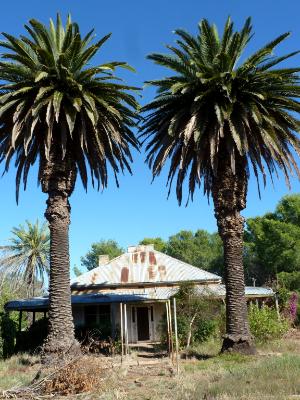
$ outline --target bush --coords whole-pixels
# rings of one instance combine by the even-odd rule
[[[206,319],[202,319],[204,320],[199,320],[194,332],[194,341],[197,342],[204,342],[208,340],[216,332],[217,326],[217,321],[213,319],[210,320]]]
[[[296,318],[295,323],[296,326],[300,326],[300,301],[298,304],[297,310],[297,314]]]
[[[295,271],[291,272],[281,272],[277,274],[277,276],[278,282],[281,287],[284,287],[291,291],[298,290],[299,290],[300,286],[300,271]]]
[[[27,330],[19,332],[17,336],[16,352],[29,352],[33,353],[36,349],[42,345],[47,335],[48,329],[48,318],[41,318],[33,323]]]
[[[188,283],[183,283],[175,296],[177,303],[177,327],[179,344],[180,348],[188,347],[189,345],[194,344],[208,340],[216,331],[218,326],[218,320],[220,312],[220,302],[211,297],[209,292],[199,295],[194,286]],[[167,325],[166,316],[165,314],[160,324],[161,339],[162,343],[167,343]]]
[[[290,290],[283,286],[278,289],[278,298],[280,309],[280,310],[284,310],[286,307],[287,306],[290,295]]]
[[[281,338],[284,334],[288,331],[289,327],[288,321],[285,319],[278,320],[278,318],[276,310],[270,307],[266,306],[260,308],[256,305],[251,305],[249,312],[249,320],[251,332],[254,336],[256,340],[261,342],[265,342],[269,340]]]
[[[12,356],[14,353],[16,333],[16,325],[14,321],[5,313],[1,314],[0,315],[0,357],[4,358],[8,358]]]

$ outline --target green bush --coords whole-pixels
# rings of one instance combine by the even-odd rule
[[[299,290],[300,286],[300,271],[295,271],[291,272],[281,272],[277,274],[277,276],[278,282],[281,287],[284,287],[290,291],[292,291]]]
[[[48,318],[42,318],[35,321],[28,329],[24,331],[18,332],[17,337],[16,352],[27,352],[34,353],[43,343],[47,335],[48,329]]]
[[[270,307],[266,306],[260,308],[256,305],[251,305],[249,312],[249,320],[251,332],[256,340],[261,342],[265,342],[269,340],[281,338],[288,330],[289,326],[288,322],[284,319],[278,320],[278,318],[276,310]]]
[[[212,320],[204,319],[203,320],[199,320],[195,329],[194,334],[194,341],[197,342],[204,342],[208,340],[216,332],[217,326],[217,320],[211,319]]]
[[[193,345],[207,341],[210,338],[216,333],[218,326],[218,320],[214,318],[215,319],[197,319],[193,326],[192,330],[191,343]],[[179,346],[182,349],[187,346],[187,340],[190,327],[189,322],[185,315],[177,314],[177,330]],[[164,315],[160,323],[159,328],[160,332],[161,342],[165,344],[167,343],[167,328],[166,315]],[[175,335],[174,340],[175,342]],[[174,331],[174,325],[173,328]]]
[[[14,353],[15,346],[16,330],[16,325],[14,321],[5,313],[1,313],[3,314],[0,314],[0,357],[3,358],[7,358],[11,357]]]
[[[177,325],[178,339],[180,348],[182,348],[186,346],[187,336],[189,328],[189,322],[185,316],[180,314],[178,315],[177,316]],[[167,331],[167,326],[166,329]]]

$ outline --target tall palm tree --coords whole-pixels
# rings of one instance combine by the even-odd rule
[[[290,34],[283,34],[241,62],[239,60],[251,37],[251,22],[248,18],[240,31],[234,31],[232,22],[228,18],[221,38],[216,27],[205,20],[200,21],[198,34],[194,36],[182,30],[175,31],[179,38],[176,46],[167,46],[172,54],[152,54],[148,58],[172,71],[173,75],[149,83],[157,87],[157,97],[142,109],[146,114],[142,129],[147,145],[147,161],[155,177],[159,175],[166,164],[169,168],[168,180],[169,194],[174,177],[176,181],[176,196],[181,204],[183,186],[186,179],[189,193],[188,199],[193,197],[196,187],[203,183],[204,193],[213,198],[215,214],[224,249],[227,330],[221,350],[236,350],[250,353],[255,351],[249,330],[244,292],[243,249],[243,233],[244,219],[240,213],[246,206],[247,184],[251,168],[259,183],[259,174],[266,184],[266,171],[272,176],[281,170],[289,184],[289,173],[295,170],[299,178],[299,172],[292,149],[299,154],[300,143],[296,133],[299,129],[299,121],[292,112],[299,112],[299,68],[278,69],[276,64],[296,54],[296,52],[280,57],[272,56],[273,49]]]
[[[34,296],[37,284],[43,285],[45,275],[49,274],[50,248],[50,237],[48,228],[45,223],[40,226],[38,219],[34,224],[26,220],[26,226],[21,225],[13,228],[11,232],[13,236],[9,240],[9,244],[0,247],[0,267],[1,275],[8,277],[12,285],[17,288],[25,283],[27,296],[28,297]]]
[[[69,18],[64,29],[59,15],[55,25],[51,19],[49,28],[35,20],[30,20],[29,25],[25,25],[28,35],[17,38],[5,33],[6,41],[0,42],[1,46],[9,51],[2,55],[0,65],[0,79],[5,82],[0,87],[0,156],[7,171],[14,156],[17,169],[16,178],[17,197],[22,178],[25,190],[28,172],[37,160],[39,167],[38,181],[41,183],[42,191],[48,195],[47,206],[45,216],[49,223],[51,242],[50,246],[49,329],[48,336],[44,344],[45,358],[78,350],[78,344],[74,338],[74,328],[71,307],[69,267],[69,241],[68,232],[70,220],[70,210],[69,197],[73,192],[78,172],[83,185],[87,189],[89,168],[92,184],[97,183],[97,189],[106,187],[108,182],[108,171],[112,171],[118,184],[117,174],[127,169],[130,173],[131,148],[138,148],[138,142],[131,129],[136,123],[136,101],[131,92],[134,88],[118,83],[114,73],[116,67],[132,68],[123,62],[111,62],[92,67],[90,63],[92,58],[111,35],[107,35],[95,43],[93,31],[82,37],[78,25]]]

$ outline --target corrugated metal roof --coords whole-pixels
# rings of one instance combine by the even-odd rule
[[[112,291],[107,290],[100,293],[95,293],[76,295],[72,295],[72,305],[96,304],[111,303],[118,303],[122,302],[127,303],[137,302],[158,301],[167,300],[177,292],[178,287],[175,286],[171,287],[166,287],[136,288],[130,289],[122,288]],[[39,310],[47,309],[49,304],[48,296],[43,297],[38,297],[30,299],[24,299],[7,302],[4,308],[8,311],[17,310]],[[213,285],[207,286],[198,284],[197,289],[200,295],[210,295],[215,297],[224,298],[225,296],[225,285]],[[270,297],[274,295],[273,289],[258,287],[246,287],[245,290],[246,297]]]
[[[197,290],[199,294],[206,295],[204,294],[220,297],[225,297],[226,293],[225,285],[215,285],[211,286],[197,286]],[[246,286],[245,289],[245,296],[248,298],[253,296],[254,297],[269,297],[274,296],[274,292],[271,288],[259,287],[254,287]]]
[[[153,249],[151,245],[145,246],[141,245],[136,247],[130,247],[127,252],[109,262],[81,275],[72,281],[71,284],[73,287],[77,285],[103,285],[130,284],[164,282],[199,281],[210,281],[221,282],[221,277],[188,264]]]

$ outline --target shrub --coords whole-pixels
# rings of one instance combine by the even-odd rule
[[[280,309],[283,310],[285,309],[288,303],[288,302],[290,295],[290,290],[283,286],[278,288],[278,298]]]
[[[295,271],[291,272],[281,272],[277,274],[277,276],[278,282],[281,287],[284,287],[291,291],[298,290],[299,290],[300,286],[300,271]]]
[[[298,304],[297,310],[297,314],[296,318],[295,323],[296,326],[300,326],[300,301]]]
[[[265,342],[269,340],[280,338],[286,333],[289,327],[288,321],[285,319],[278,320],[278,318],[276,310],[270,307],[266,306],[260,308],[256,305],[251,305],[249,312],[249,320],[251,332],[254,336],[256,340],[261,342]]]
[[[199,342],[204,342],[208,340],[216,331],[218,325],[217,320],[211,319],[202,319],[204,320],[199,320],[194,332],[194,341]]]
[[[15,322],[11,319],[10,318],[8,314],[4,313],[0,315],[0,356],[3,358],[7,358],[11,357],[14,353],[16,333],[16,326]]]
[[[220,302],[213,299],[209,292],[200,295],[194,286],[189,283],[186,283],[181,285],[175,297],[177,302],[177,327],[179,344],[180,348],[189,347],[190,344],[194,344],[208,340],[216,331],[218,325],[217,321],[220,310]],[[166,314],[160,324],[161,338],[163,343],[167,343],[167,329]]]
[[[291,323],[295,323],[297,318],[298,306],[298,294],[294,292],[294,293],[291,294],[289,302],[289,309],[288,307],[289,318],[291,322]]]
[[[27,330],[19,332],[17,336],[16,352],[34,352],[38,347],[42,346],[43,343],[47,335],[48,327],[48,318],[41,318],[33,323]]]

